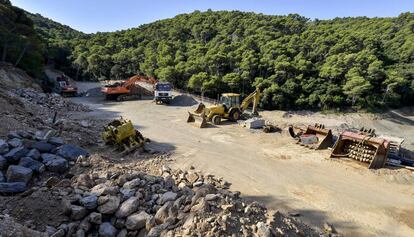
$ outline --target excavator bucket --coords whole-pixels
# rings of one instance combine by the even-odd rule
[[[330,158],[349,158],[368,164],[368,169],[376,169],[383,168],[387,161],[387,157],[390,145],[389,141],[382,138],[374,137],[374,135],[360,132],[345,131],[339,135],[331,154]]]
[[[195,126],[201,128],[203,128],[207,126],[207,120],[204,111],[200,112],[202,113],[196,113],[188,112],[189,114],[187,121],[187,123],[194,123]]]
[[[315,150],[322,149],[326,149],[333,145],[333,137],[331,129],[326,129],[324,125],[320,124],[316,124],[313,126],[309,125],[306,129],[298,128],[290,125],[288,131],[291,137],[295,138],[299,144]]]

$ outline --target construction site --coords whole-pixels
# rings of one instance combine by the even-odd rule
[[[305,111],[266,111],[256,108],[261,91],[257,90],[244,99],[233,93],[223,94],[219,101],[181,92],[164,83],[157,86],[157,79],[138,76],[126,81],[101,83],[87,82],[69,85],[76,90],[76,95],[68,95],[62,91],[44,93],[24,71],[5,64],[0,69],[1,84],[0,95],[2,115],[0,119],[0,232],[5,236],[243,236],[414,236],[414,181],[413,158],[414,117],[412,107],[380,114],[357,113],[327,114]],[[48,70],[47,74],[51,79],[62,78],[61,72]]]

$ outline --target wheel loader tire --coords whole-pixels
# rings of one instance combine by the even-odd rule
[[[236,109],[234,109],[230,111],[229,116],[230,121],[237,122],[235,121],[239,120],[241,115],[240,110]]]
[[[220,125],[221,121],[221,116],[219,115],[214,115],[212,119],[212,123],[215,125]]]

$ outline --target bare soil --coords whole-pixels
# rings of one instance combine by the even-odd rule
[[[176,167],[186,169],[193,166],[204,172],[220,176],[232,183],[231,189],[241,191],[246,198],[264,203],[271,208],[300,215],[300,219],[314,227],[321,229],[325,222],[329,222],[344,236],[414,236],[413,217],[414,193],[412,186],[414,182],[414,172],[401,169],[393,169],[387,168],[374,171],[354,162],[328,159],[330,150],[314,151],[294,144],[286,132],[266,134],[256,130],[249,130],[232,123],[225,123],[219,127],[213,126],[201,130],[186,123],[188,112],[196,107],[157,105],[150,100],[119,102],[106,102],[102,98],[78,97],[70,100],[89,105],[95,110],[87,115],[108,119],[121,116],[132,120],[134,124],[142,133],[153,141],[151,146],[155,146],[157,150],[170,153]],[[398,111],[392,111],[381,116],[362,113],[334,115],[326,115],[318,113],[287,113],[282,111],[262,112],[263,116],[283,128],[289,123],[304,124],[319,122],[338,130],[348,127],[376,127],[377,132],[406,138],[406,149],[413,149],[414,121],[412,109]]]

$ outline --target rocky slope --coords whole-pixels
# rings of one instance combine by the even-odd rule
[[[328,226],[326,233],[319,233],[293,218],[272,210],[268,210],[260,204],[242,199],[239,192],[228,191],[230,184],[222,179],[192,169],[187,171],[170,169],[167,165],[173,161],[168,153],[158,152],[156,145],[122,157],[111,148],[99,145],[99,135],[102,125],[107,121],[94,117],[87,107],[74,104],[58,95],[42,93],[35,88],[5,88],[0,89],[1,108],[5,113],[0,132],[0,161],[4,161],[0,169],[0,187],[4,188],[0,196],[0,232],[2,236],[74,236],[78,237],[87,236],[119,237],[126,236],[310,236],[333,235],[334,230]]]

